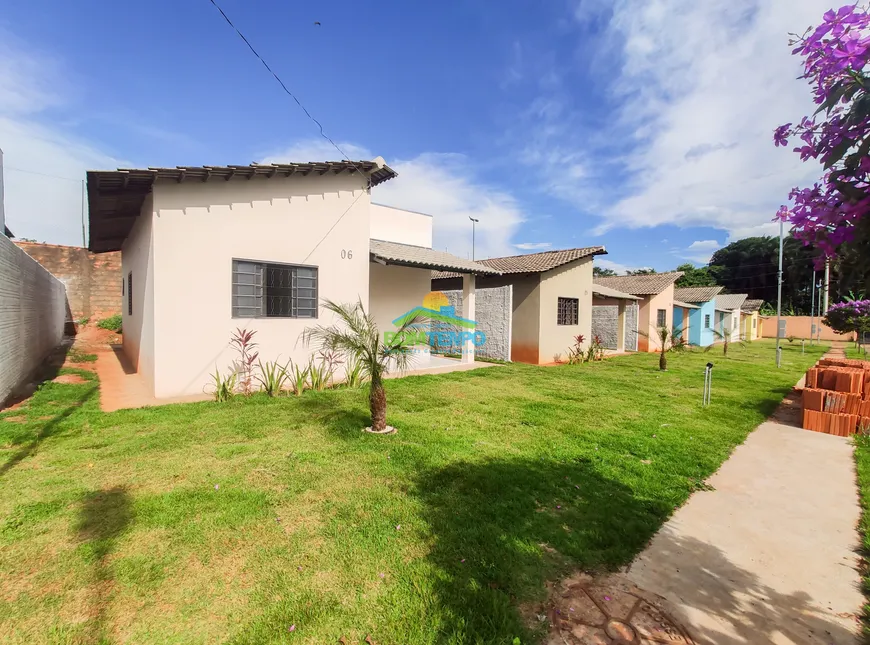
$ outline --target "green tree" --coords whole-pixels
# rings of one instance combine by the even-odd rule
[[[656,270],[652,268],[639,268],[641,269],[629,270],[626,271],[626,275],[646,275],[655,274]]]
[[[715,270],[708,266],[697,268],[690,262],[677,266],[676,271],[680,271],[684,273],[675,283],[676,287],[712,286],[716,285]]]
[[[593,277],[609,277],[617,275],[616,271],[612,269],[595,266],[593,266]]]

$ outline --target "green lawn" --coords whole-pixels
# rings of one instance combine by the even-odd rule
[[[524,616],[547,595],[545,584],[575,570],[609,570],[629,562],[668,517],[769,413],[824,348],[785,345],[781,370],[774,367],[773,344],[760,340],[746,347],[671,355],[669,372],[658,372],[658,355],[625,356],[590,365],[542,368],[514,365],[390,381],[388,422],[401,430],[396,436],[373,436],[359,432],[368,423],[363,393],[339,389],[274,400],[261,396],[224,403],[187,404],[105,414],[99,411],[97,383],[87,371],[85,384],[46,384],[23,410],[0,413],[0,633],[9,643],[309,643],[360,642],[369,634],[379,644],[533,643],[540,636]],[[712,407],[700,408],[704,365],[714,361]]]

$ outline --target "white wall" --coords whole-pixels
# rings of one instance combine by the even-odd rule
[[[63,284],[5,236],[0,233],[0,405],[23,382],[28,378],[53,349],[61,343],[66,319],[66,293]]]
[[[433,234],[432,226],[433,218],[429,215],[404,210],[377,204],[371,204],[371,222],[370,237],[374,239],[430,248],[432,248]]]
[[[375,263],[370,263],[370,311],[381,333],[396,330],[392,321],[416,306],[422,306],[424,297],[431,291],[431,270],[397,266],[385,266]],[[419,347],[421,354],[428,354],[428,345]]]
[[[202,393],[216,367],[226,370],[237,356],[228,345],[231,333],[237,328],[255,329],[261,359],[306,362],[311,353],[299,339],[306,327],[332,324],[333,316],[320,310],[320,319],[263,318],[233,319],[231,311],[232,258],[281,263],[313,265],[319,267],[319,297],[341,302],[361,302],[368,309],[369,269],[370,196],[363,179],[356,175],[310,175],[305,177],[236,179],[201,183],[160,181],[154,185],[153,258],[155,396],[162,397]]]
[[[155,362],[154,297],[153,230],[155,217],[152,196],[148,196],[143,204],[140,214],[122,247],[122,278],[124,282],[122,302],[123,336],[123,347],[132,364],[143,377],[153,392],[155,388]],[[131,273],[133,286],[132,295],[132,315],[128,306],[129,302],[128,279]]]

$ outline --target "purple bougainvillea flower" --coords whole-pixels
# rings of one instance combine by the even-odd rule
[[[463,557],[460,561],[460,563],[463,563],[467,560],[464,558]]]
[[[396,530],[400,530],[401,529],[401,525],[400,524],[395,526]]]
[[[215,490],[219,490],[219,484],[215,484],[214,488]]]
[[[561,509],[561,505],[557,505],[556,508],[557,509]]]
[[[385,579],[385,574],[383,573],[379,573],[379,577],[383,579],[384,577]]]
[[[293,632],[296,630],[296,626],[297,625],[293,624],[287,628],[289,632]]]
[[[604,597],[605,602],[606,601],[610,601],[611,599],[611,597],[606,595]]]

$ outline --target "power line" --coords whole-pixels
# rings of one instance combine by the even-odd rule
[[[10,166],[3,166],[4,170],[9,170],[47,177],[61,179],[78,183],[81,182],[81,179],[75,179],[67,177],[29,170]]]
[[[308,110],[286,85],[265,60],[256,50],[250,42],[215,0],[209,0],[218,11],[227,23],[236,33],[255,56],[278,83],[286,94],[291,97],[309,119],[318,126],[320,136],[330,143],[339,153],[346,160],[351,164],[357,173],[369,182],[369,178],[363,173],[349,157],[325,132],[323,126]],[[363,190],[340,216],[304,259],[303,264],[313,254],[337,226],[365,192],[365,187]]]

